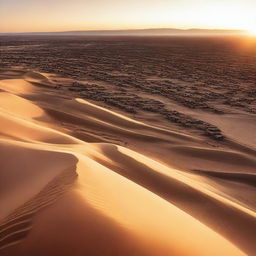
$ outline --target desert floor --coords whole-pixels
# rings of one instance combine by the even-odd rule
[[[168,59],[160,49],[151,49],[150,42],[140,51],[141,42],[131,41],[129,47],[122,42],[106,39],[105,44],[97,44],[97,39],[82,44],[86,52],[94,44],[93,53],[99,51],[98,57],[102,62],[111,63],[111,68],[98,62],[97,70],[91,70],[92,63],[87,65],[86,74],[81,74],[83,63],[78,64],[82,45],[73,40],[67,42],[73,47],[69,52],[68,47],[51,49],[50,54],[42,44],[37,44],[30,38],[30,44],[20,41],[20,45],[12,45],[9,39],[2,39],[0,73],[0,206],[0,255],[28,256],[101,255],[254,255],[256,251],[256,135],[256,95],[253,69],[248,56],[246,64],[242,65],[242,60],[233,67],[242,71],[236,76],[228,75],[231,70],[216,69],[210,77],[208,68],[198,60],[194,77],[186,77],[186,65],[179,59],[184,50],[177,53],[176,62],[178,66],[168,73],[164,68],[172,58]],[[153,64],[154,55],[147,60],[150,50],[163,57],[159,65]],[[139,61],[134,59],[136,51],[143,52],[143,60],[147,65],[139,66]],[[125,60],[125,54],[130,54],[123,72],[114,66],[122,67]],[[53,59],[46,61],[52,53],[56,53],[56,68]],[[69,70],[68,66],[72,61],[78,73],[75,78],[75,68]],[[120,61],[116,63],[109,56],[116,55]],[[119,46],[125,49],[123,55],[118,53]],[[195,62],[195,57],[190,56],[187,61]],[[247,80],[240,81],[242,72]],[[86,61],[94,62],[91,55]],[[202,79],[208,73],[208,80]],[[102,45],[110,47],[107,51]]]

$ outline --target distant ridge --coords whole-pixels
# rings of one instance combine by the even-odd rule
[[[14,36],[21,35],[53,35],[74,36],[177,36],[182,35],[186,36],[205,35],[240,35],[246,32],[242,30],[231,30],[209,29],[186,29],[164,28],[155,28],[153,29],[139,29],[117,30],[90,30],[72,31],[50,32],[36,32],[14,33],[0,33],[0,35],[16,35]]]

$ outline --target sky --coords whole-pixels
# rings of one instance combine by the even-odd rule
[[[256,33],[256,0],[90,0],[0,0],[0,32],[43,32],[58,31],[81,30],[116,29],[159,28],[185,28],[232,29],[242,29],[249,30]]]

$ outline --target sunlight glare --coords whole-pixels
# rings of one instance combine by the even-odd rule
[[[256,36],[256,25],[254,28],[250,28],[248,31],[249,34],[252,35]]]

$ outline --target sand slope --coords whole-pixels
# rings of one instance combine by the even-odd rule
[[[255,171],[256,161],[253,151],[249,154],[242,151],[207,148],[199,138],[136,121],[80,99],[69,99],[57,94],[50,86],[50,81],[41,74],[30,72],[19,78],[0,81],[0,160],[1,164],[0,179],[0,255],[54,255],[227,255],[252,255],[256,251],[255,240],[256,231],[255,194]],[[41,86],[32,85],[37,81]]]

